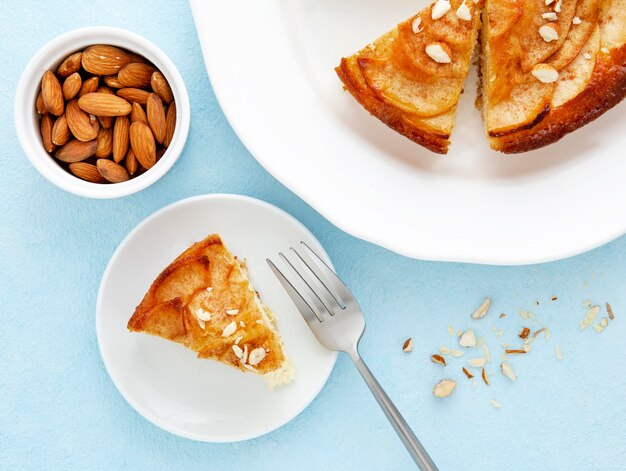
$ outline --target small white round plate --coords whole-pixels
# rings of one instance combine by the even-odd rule
[[[116,387],[133,408],[152,423],[170,432],[188,438],[212,442],[223,442],[249,439],[269,432],[285,424],[298,414],[314,399],[326,382],[336,361],[336,354],[321,347],[266,263],[266,258],[271,258],[303,240],[329,262],[328,257],[315,237],[299,222],[283,211],[267,203],[248,197],[233,195],[206,195],[183,200],[161,209],[140,223],[122,242],[112,257],[102,279],[97,302],[96,329],[99,346],[105,366]],[[294,383],[270,391],[258,375],[244,373],[215,361],[198,359],[195,353],[175,343],[153,336],[129,332],[126,327],[128,320],[155,278],[174,258],[192,244],[213,233],[221,234],[228,248],[237,256],[246,260],[252,281],[264,301],[275,313],[286,351],[296,370]]]
[[[559,259],[596,247],[626,233],[626,119],[626,103],[622,103],[588,125],[548,147],[521,155],[508,156],[489,150],[480,114],[473,104],[476,93],[476,72],[473,68],[459,106],[450,152],[446,157],[433,154],[386,127],[360,107],[343,88],[334,71],[342,56],[350,55],[429,4],[433,0],[311,0],[289,1],[280,0],[211,2],[190,0],[211,83],[228,120],[248,149],[267,170],[337,226],[354,235],[414,258],[498,264],[522,264]]]

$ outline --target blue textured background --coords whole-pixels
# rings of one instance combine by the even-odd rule
[[[165,205],[191,195],[215,192],[233,192],[259,197],[288,211],[307,225],[326,247],[337,268],[358,297],[367,315],[368,327],[362,346],[363,355],[443,470],[497,469],[520,470],[625,469],[626,461],[626,237],[585,255],[556,263],[523,267],[496,267],[412,261],[341,233],[264,171],[240,143],[219,109],[206,74],[189,9],[184,1],[125,2],[115,1],[64,2],[4,2],[0,40],[4,68],[0,82],[0,265],[1,269],[0,376],[0,466],[4,469],[355,469],[410,469],[411,461],[348,360],[341,356],[326,388],[307,410],[280,430],[249,442],[230,444],[202,444],[170,435],[147,422],[126,404],[107,376],[99,356],[94,329],[94,310],[99,279],[116,246],[139,221]],[[187,83],[192,105],[192,124],[186,150],[174,168],[154,186],[134,196],[112,201],[87,200],[65,193],[48,183],[29,165],[18,144],[12,124],[12,102],[17,80],[28,60],[47,40],[76,27],[105,24],[127,28],[152,40],[174,60]],[[459,370],[464,361],[456,360],[444,370],[428,361],[439,345],[453,346],[445,328],[450,323],[459,328],[472,327],[489,342],[492,352],[492,385],[472,389]],[[523,322],[516,312],[521,306],[532,310],[535,298],[542,302],[535,311],[553,331],[551,342],[539,341],[528,356],[511,360],[520,378],[514,385],[498,373],[499,341],[489,329],[495,324],[506,329],[504,340],[511,341]],[[618,316],[603,334],[577,330],[585,299],[611,303]],[[445,401],[433,399],[431,385],[447,375],[460,381],[457,391]],[[472,323],[468,316],[486,295],[495,299],[490,318]],[[404,355],[399,347],[408,335],[415,339],[415,351]],[[558,363],[553,352],[559,341],[566,359]],[[541,232],[531,221],[521,221],[519,226]],[[488,402],[498,398],[504,408],[495,411]],[[503,311],[510,315],[500,321],[495,314]]]

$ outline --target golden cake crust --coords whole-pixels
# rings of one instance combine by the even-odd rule
[[[275,372],[284,367],[286,361],[280,337],[274,328],[269,311],[260,303],[247,278],[245,267],[225,247],[219,235],[211,235],[189,247],[159,274],[128,322],[128,329],[133,332],[143,332],[173,341],[195,351],[199,358],[210,358],[242,370],[263,374]]]

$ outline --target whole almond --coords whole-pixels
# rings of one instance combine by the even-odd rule
[[[176,105],[173,101],[169,106],[167,110],[166,119],[166,130],[165,137],[163,143],[164,147],[169,147],[173,137],[175,129],[176,123]]]
[[[55,157],[60,160],[67,163],[79,162],[88,158],[95,154],[97,148],[97,144],[96,140],[85,142],[75,139],[70,141],[63,146],[57,149],[55,153]]]
[[[43,101],[47,110],[55,116],[59,116],[63,114],[64,106],[62,88],[56,76],[50,71],[46,71],[43,76],[41,88]]]
[[[87,48],[83,51],[81,60],[82,66],[86,71],[96,75],[109,75],[116,74],[123,67],[129,63],[129,57],[124,51],[116,47],[108,45],[95,45]]]
[[[116,119],[113,132],[113,158],[116,163],[121,161],[125,156],[129,147],[129,138],[130,122],[127,116],[117,117]]]
[[[106,85],[113,88],[123,88],[123,86],[116,75],[108,75],[110,76],[105,76],[103,79]]]
[[[127,170],[130,175],[133,176],[137,170],[138,168],[138,163],[133,150],[130,146],[126,155],[124,162]]]
[[[96,116],[124,116],[130,113],[131,109],[130,103],[124,99],[115,95],[95,92],[84,95],[79,99],[78,104],[83,111]]]
[[[133,101],[132,106],[131,112],[130,114],[130,118],[131,122],[133,122],[140,121],[145,123],[148,124],[148,120],[145,112],[139,103]]]
[[[72,136],[68,126],[67,121],[65,115],[61,115],[55,122],[52,131],[52,140],[55,145],[60,146],[64,145],[69,141]]]
[[[74,73],[68,76],[65,80],[62,87],[63,96],[66,101],[68,101],[75,97],[80,90],[81,89],[82,81],[80,74],[78,72],[74,72]]]
[[[52,138],[53,122],[53,118],[48,114],[41,116],[40,128],[44,149],[48,152],[52,152],[55,148]]]
[[[98,170],[103,177],[107,180],[112,183],[117,183],[129,180],[129,175],[125,168],[118,164],[110,160],[106,159],[99,159],[96,163]]]
[[[36,101],[36,107],[38,114],[43,115],[48,113],[48,111],[43,100],[43,98],[41,90],[40,90],[37,96]]]
[[[81,64],[82,52],[78,52],[73,54],[72,54],[65,59],[58,68],[56,73],[60,78],[65,78],[76,72],[80,71]]]
[[[156,163],[156,147],[154,137],[149,126],[141,122],[136,122],[130,125],[130,142],[135,155],[138,161],[144,168],[149,169]]]
[[[166,124],[165,111],[160,97],[155,93],[151,93],[148,98],[146,106],[147,108],[147,115],[148,123],[157,143],[162,144],[164,140],[166,132]]]
[[[125,87],[140,88],[144,88],[150,85],[152,75],[155,71],[154,67],[148,64],[142,63],[130,63],[118,71],[118,79]]]
[[[174,100],[173,94],[169,84],[162,73],[156,70],[152,75],[151,80],[151,87],[154,92],[161,98],[164,103],[169,104]]]
[[[99,116],[98,119],[102,128],[108,129],[112,128],[114,123],[115,118],[113,117],[103,116]],[[97,90],[98,93],[114,94],[112,90],[107,86],[100,86]]]
[[[142,105],[146,105],[149,94],[148,91],[137,88],[122,88],[117,91],[117,95],[125,99],[130,102],[136,102]]]
[[[91,77],[83,82],[78,94],[78,98],[79,98],[89,93],[93,93],[97,91],[99,84],[99,77]]]
[[[112,155],[113,145],[113,130],[111,129],[102,128],[99,131],[97,138],[97,148],[95,154],[96,158],[107,158]]]
[[[83,162],[70,163],[69,168],[71,173],[81,179],[94,183],[106,183],[107,181],[101,174],[98,169],[95,165]]]
[[[99,124],[97,119],[84,112],[78,105],[78,100],[74,99],[67,103],[65,116],[67,121],[67,124],[74,137],[81,141],[91,141],[97,137],[99,129]]]

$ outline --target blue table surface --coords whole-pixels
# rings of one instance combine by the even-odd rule
[[[264,171],[240,142],[219,108],[206,73],[190,10],[185,1],[130,2],[110,0],[3,3],[0,38],[4,66],[0,86],[0,250],[2,319],[0,325],[0,461],[2,469],[355,469],[411,469],[412,462],[348,359],[341,356],[327,385],[308,409],[279,430],[251,441],[229,444],[198,443],[172,435],[148,423],[123,400],[105,372],[96,343],[94,315],[97,290],[104,268],[117,245],[136,224],[162,206],[193,195],[220,192],[248,194],[273,203],[300,219],[323,243],[341,275],[360,300],[369,325],[362,343],[362,354],[442,470],[574,470],[617,470],[626,468],[626,237],[591,252],[559,262],[521,267],[498,267],[410,260],[341,232]],[[28,60],[45,42],[68,30],[89,25],[114,25],[132,30],[155,42],[175,61],[188,87],[192,108],[192,124],[186,149],[175,167],[151,188],[130,197],[109,201],[90,200],[68,194],[48,183],[30,165],[19,146],[12,121],[13,96],[20,75]],[[428,360],[440,345],[455,346],[447,331],[448,324],[461,329],[472,327],[492,347],[491,386],[479,384],[475,391],[459,371],[465,359],[450,359],[446,370]],[[514,344],[516,331],[526,323],[517,313],[520,308],[532,309],[553,332],[550,341],[538,340],[530,354],[510,359],[520,378],[514,384],[498,372],[503,340]],[[578,328],[585,300],[612,305],[617,317],[602,334]],[[444,401],[433,398],[432,385],[446,376],[458,380],[457,391]],[[468,317],[486,295],[495,301],[489,317],[479,322]],[[415,340],[414,352],[404,354],[400,347],[408,335]],[[527,230],[542,231],[530,221],[519,221]],[[490,330],[493,325],[506,329],[501,339]],[[555,344],[561,344],[564,360],[555,359]],[[503,404],[498,411],[489,404],[492,398]]]

